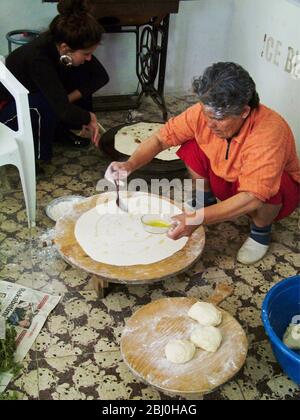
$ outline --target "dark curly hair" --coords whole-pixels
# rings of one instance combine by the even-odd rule
[[[60,0],[57,7],[59,13],[50,24],[48,33],[57,44],[66,43],[72,50],[85,49],[91,47],[100,43],[104,31],[101,25],[97,21],[89,12],[89,5],[88,1],[82,0]]]
[[[211,108],[218,118],[223,118],[229,115],[240,115],[247,104],[252,109],[258,107],[260,102],[255,83],[247,71],[238,64],[230,62],[220,62],[212,65],[205,70],[203,76],[193,79],[193,86],[194,90],[198,95],[201,103]]]

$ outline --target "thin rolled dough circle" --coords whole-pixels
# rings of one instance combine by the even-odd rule
[[[75,235],[76,239],[86,254],[96,261],[106,264],[117,266],[129,266],[151,264],[162,260],[171,256],[182,249],[188,241],[187,236],[176,241],[168,238],[166,234],[152,234],[145,231],[141,222],[141,216],[144,214],[154,214],[163,213],[171,216],[182,213],[181,209],[168,201],[155,196],[150,196],[143,193],[138,193],[127,200],[125,195],[121,193],[122,200],[126,200],[129,211],[128,213],[124,213],[117,208],[115,200],[100,204],[80,216],[75,226]]]
[[[141,122],[136,124],[135,124],[121,128],[115,135],[115,149],[121,153],[126,155],[131,156],[140,144],[147,139],[154,133],[161,128],[165,124],[155,123],[149,123]],[[176,153],[179,147],[173,147],[160,152],[156,157],[156,159],[167,161],[175,160],[179,159]]]

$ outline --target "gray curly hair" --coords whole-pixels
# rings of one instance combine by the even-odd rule
[[[221,119],[230,115],[240,115],[247,104],[252,109],[258,107],[260,102],[255,83],[247,71],[238,64],[230,62],[219,62],[207,68],[202,76],[194,78],[193,83],[193,89],[198,95],[201,103],[212,109],[217,118]]]

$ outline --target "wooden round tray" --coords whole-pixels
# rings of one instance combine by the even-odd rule
[[[248,342],[244,331],[238,322],[227,312],[221,309],[223,320],[219,327],[223,338],[221,346],[217,352],[212,353],[197,349],[194,357],[191,361],[184,364],[175,364],[168,361],[165,356],[164,349],[169,340],[176,339],[185,339],[189,340],[192,329],[198,323],[187,316],[188,310],[198,299],[182,297],[180,298],[165,298],[150,303],[139,309],[127,322],[121,338],[121,351],[124,361],[135,375],[145,382],[168,394],[187,396],[199,396],[210,392],[217,387],[225,383],[237,373],[244,364],[248,348]]]
[[[137,123],[130,123],[126,124],[123,124],[112,128],[107,131],[101,136],[101,140],[98,146],[113,160],[120,161],[124,161],[128,160],[129,156],[124,154],[120,152],[115,149],[115,136],[118,131],[124,127],[136,124]],[[154,158],[150,163],[139,169],[139,173],[177,173],[186,173],[186,168],[184,162],[180,159],[169,161],[165,161],[158,159]],[[142,122],[148,122],[147,120]]]
[[[85,253],[76,240],[74,232],[75,226],[77,221],[82,214],[93,208],[98,204],[117,199],[114,192],[109,192],[93,196],[79,203],[74,205],[73,210],[65,216],[57,221],[55,229],[55,242],[59,252],[64,259],[70,264],[97,276],[103,278],[109,282],[138,284],[149,283],[162,280],[185,271],[197,261],[203,251],[205,243],[205,235],[203,227],[196,229],[188,241],[184,248],[170,257],[156,263],[124,267],[105,264],[94,261]],[[134,193],[128,192],[130,198]]]

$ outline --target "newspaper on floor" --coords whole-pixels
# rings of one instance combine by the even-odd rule
[[[16,341],[17,347],[15,354],[15,362],[21,362],[24,358],[33,344],[44,324],[48,316],[58,303],[61,297],[54,296],[10,282],[0,281],[0,318],[5,319],[10,324],[15,326],[17,333]],[[0,374],[0,393],[4,392],[13,375],[8,373]]]

